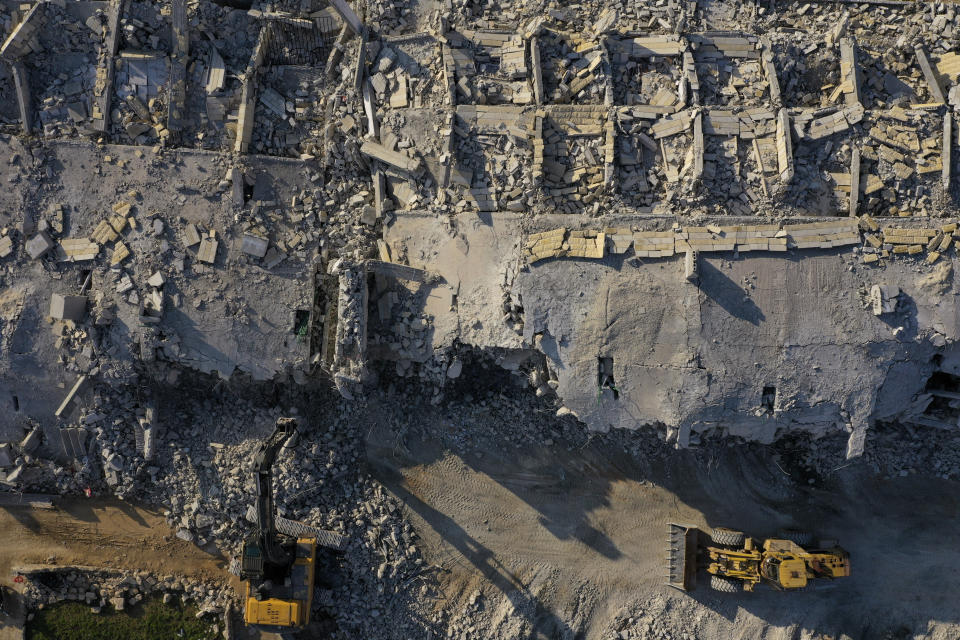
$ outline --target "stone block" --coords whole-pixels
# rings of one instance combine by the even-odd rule
[[[86,314],[87,296],[64,295],[52,293],[49,315],[54,318],[60,320],[69,320],[75,322],[80,322]]]
[[[242,237],[241,251],[247,254],[258,258],[262,258],[266,255],[269,244],[267,240],[261,237],[249,234],[247,234]]]
[[[219,243],[213,236],[203,237],[197,257],[199,261],[209,264],[214,264],[216,258],[216,254]]]
[[[196,226],[193,224],[187,224],[184,229],[183,239],[185,246],[189,247],[197,245],[201,242],[201,237]]]
[[[28,240],[25,246],[27,252],[30,257],[37,260],[51,250],[54,246],[54,242],[45,231],[41,231]]]

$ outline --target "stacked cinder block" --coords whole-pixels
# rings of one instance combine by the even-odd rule
[[[675,232],[644,231],[635,231],[633,234],[633,246],[636,257],[670,257],[674,255],[675,249]]]

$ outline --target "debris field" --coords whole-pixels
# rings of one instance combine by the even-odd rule
[[[960,144],[960,13],[954,3],[895,0],[577,2],[344,0],[0,0],[0,528],[13,543],[0,556],[0,584],[24,606],[22,616],[0,606],[0,632],[29,633],[30,612],[67,599],[98,612],[132,610],[145,598],[194,602],[223,638],[675,639],[745,637],[775,640],[960,638],[957,517],[960,458],[960,290],[957,278],[960,215],[953,148]],[[760,531],[816,525],[851,551],[852,578],[802,593],[688,594],[668,589],[662,577],[666,523]],[[282,631],[244,623],[250,532],[265,529],[253,460],[274,423],[289,417],[299,425],[272,462],[271,506],[280,535],[317,541],[306,626]]]

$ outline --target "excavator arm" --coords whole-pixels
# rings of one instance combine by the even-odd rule
[[[275,514],[272,484],[272,468],[279,450],[296,430],[297,422],[292,418],[279,418],[273,432],[259,447],[254,458],[254,466],[256,482],[256,510],[258,518],[257,529],[244,546],[242,565],[242,579],[262,580],[271,568],[280,569],[288,567],[293,561],[293,555],[280,544],[275,525]]]

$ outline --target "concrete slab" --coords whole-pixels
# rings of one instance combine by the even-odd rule
[[[632,252],[596,260],[549,259],[513,272],[520,240],[520,217],[500,216],[461,223],[454,237],[426,216],[399,216],[384,235],[393,252],[417,257],[411,265],[437,271],[457,293],[455,309],[437,303],[428,309],[437,327],[450,327],[449,333],[436,332],[428,349],[440,348],[455,338],[481,348],[539,349],[557,375],[560,400],[592,429],[637,428],[660,423],[674,430],[674,438],[696,440],[702,432],[718,430],[766,443],[793,429],[823,434],[837,430],[859,433],[874,419],[889,419],[903,411],[933,369],[929,359],[936,350],[927,338],[937,332],[951,339],[959,333],[952,260],[933,272],[918,274],[908,262],[887,264],[883,281],[901,289],[910,303],[888,317],[876,318],[859,298],[877,276],[849,248],[787,253],[753,252],[736,257],[732,252],[701,254],[699,287],[684,281],[683,255],[653,260],[632,258]],[[522,297],[524,318],[522,339],[507,327],[492,300],[500,299],[504,284]],[[612,357],[618,398],[597,388],[598,356]],[[762,406],[763,392],[772,388],[777,401],[771,411]]]

